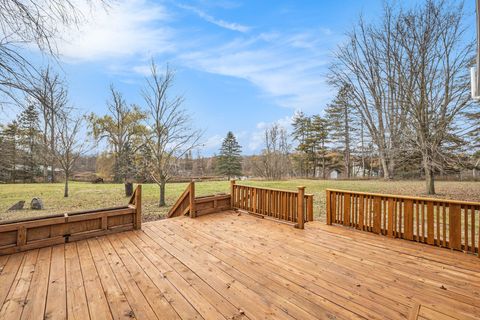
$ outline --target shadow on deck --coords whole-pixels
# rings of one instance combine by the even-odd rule
[[[304,230],[295,229],[290,226],[232,211],[225,211],[192,219],[183,217],[145,223],[141,229],[12,254],[0,257],[0,319],[54,319],[58,318],[97,319],[121,318],[154,319],[347,319],[353,318],[374,319],[480,319],[480,265],[477,257],[421,244],[383,237],[338,226],[330,226],[315,221],[307,223]]]

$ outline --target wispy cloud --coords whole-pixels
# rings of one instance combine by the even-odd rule
[[[199,17],[208,22],[229,30],[236,31],[244,33],[249,31],[252,28],[238,23],[230,22],[220,19],[218,19],[195,7],[188,5],[181,5],[180,3],[179,7],[186,10],[193,12],[199,16]]]
[[[63,40],[59,42],[59,49],[64,58],[71,60],[89,61],[139,55],[148,56],[165,52],[170,52],[174,50],[175,44],[172,40],[174,31],[166,24],[170,17],[165,7],[146,0],[127,0],[119,2],[115,2],[106,9],[99,6],[90,7],[87,3],[83,9],[91,13],[91,17],[76,30],[69,29],[64,31]]]
[[[224,138],[217,134],[209,137],[206,140],[203,144],[203,148],[208,150],[212,150],[212,151],[216,150],[221,146],[223,139]]]
[[[324,43],[323,39],[329,36],[321,30],[310,31],[290,34],[278,33],[267,33],[245,38],[239,38],[217,47],[212,47],[187,53],[181,55],[181,60],[190,67],[213,73],[246,79],[261,89],[266,94],[273,98],[276,103],[282,106],[297,109],[310,109],[321,108],[331,97],[331,93],[324,79],[327,71],[327,64],[330,59],[328,50],[323,49]]]
[[[167,53],[170,60],[180,67],[185,66],[201,71],[244,79],[258,87],[264,95],[278,105],[294,109],[313,110],[321,110],[332,94],[324,80],[328,61],[330,61],[329,50],[335,36],[330,29],[324,28],[291,31],[283,30],[255,34],[252,28],[244,25],[215,18],[196,6],[182,5],[174,6],[193,12],[203,19],[220,27],[244,33],[252,31],[233,39],[207,36],[193,39],[181,27],[174,29],[171,22],[176,20],[175,8],[147,0],[127,0],[119,2],[114,2],[108,10],[92,10],[94,14],[90,21],[76,31],[65,34],[66,41],[59,42],[60,50],[66,59],[85,61],[104,60],[116,70],[144,75],[148,73],[148,67],[141,65],[150,58]],[[125,57],[132,57],[129,63],[125,63]]]

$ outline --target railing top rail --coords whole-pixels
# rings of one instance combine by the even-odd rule
[[[284,192],[298,194],[298,191],[290,190],[279,189],[275,188],[261,187],[245,185],[236,184],[233,186],[242,187],[253,188],[258,189],[271,191]],[[313,194],[309,194],[305,193],[305,196],[313,196]]]
[[[426,201],[441,203],[455,204],[472,206],[476,206],[480,207],[480,202],[467,201],[457,200],[442,199],[436,198],[421,197],[413,196],[395,195],[391,194],[373,193],[362,192],[347,190],[337,189],[333,189],[327,188],[326,191],[346,193],[351,194],[355,194],[373,196],[377,196],[387,198],[392,198],[409,200]]]

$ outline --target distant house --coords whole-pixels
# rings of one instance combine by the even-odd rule
[[[334,169],[330,170],[330,171],[328,175],[329,179],[338,179],[339,175],[340,175],[340,171],[337,170],[337,169]]]

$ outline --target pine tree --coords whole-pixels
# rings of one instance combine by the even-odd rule
[[[228,177],[228,179],[233,177],[242,175],[241,154],[241,147],[237,141],[233,133],[229,131],[226,137],[223,141],[222,145],[220,149],[220,155],[218,156],[217,169],[219,173]]]
[[[300,111],[294,115],[292,125],[293,129],[292,136],[293,140],[297,142],[296,151],[298,152],[294,157],[299,167],[300,175],[303,176],[308,176],[309,172],[308,167],[309,158],[308,160],[308,146],[306,142],[308,137],[308,129],[310,124],[310,120],[304,113]]]
[[[40,131],[38,126],[39,122],[39,117],[38,113],[33,105],[30,105],[19,115],[18,122],[19,146],[22,150],[23,165],[22,176],[24,182],[33,182],[39,169],[39,165],[38,161],[39,155],[39,147]]]
[[[18,155],[19,151],[18,142],[18,125],[17,121],[13,121],[13,122],[7,125],[2,132],[2,147],[1,152],[2,156],[2,160],[1,162],[2,168],[0,168],[3,173],[5,177],[5,181],[14,183],[17,179],[17,175],[18,161],[19,157]]]
[[[326,144],[328,143],[328,139],[329,133],[327,121],[323,118],[318,115],[314,115],[311,119],[309,126],[309,132],[307,141],[308,143],[309,156],[311,160],[313,167],[314,176],[316,176],[316,168],[320,165],[322,169],[322,178],[325,179],[326,177],[327,161],[327,154],[328,150]]]
[[[353,109],[348,99],[348,87],[345,86],[339,90],[335,99],[326,109],[326,117],[331,129],[331,135],[332,141],[338,143],[341,147],[343,151],[343,156],[345,172],[345,176],[350,179],[351,175],[351,135],[354,130],[353,123]]]

